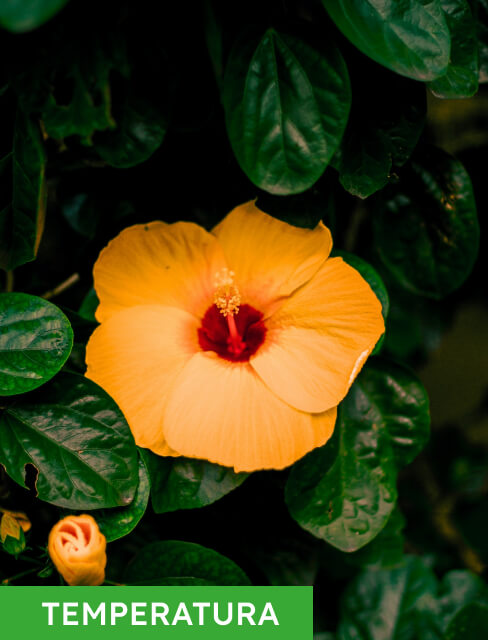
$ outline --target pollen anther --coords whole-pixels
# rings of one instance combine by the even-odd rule
[[[234,282],[234,272],[226,268],[222,268],[215,276],[214,284],[215,288],[214,299],[214,303],[224,317],[232,316],[238,313],[241,302],[241,296],[239,291]]]

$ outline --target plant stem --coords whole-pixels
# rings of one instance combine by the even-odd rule
[[[62,293],[78,282],[80,279],[79,273],[74,273],[68,278],[53,289],[44,293],[41,297],[48,300]]]

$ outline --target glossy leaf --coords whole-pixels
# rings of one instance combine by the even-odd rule
[[[151,497],[153,509],[157,513],[162,513],[186,509],[198,508],[215,502],[244,482],[249,474],[243,473],[235,473],[232,469],[202,460],[158,456],[145,449],[142,452],[148,468],[151,481]]]
[[[10,270],[35,259],[44,228],[45,213],[47,190],[45,176],[45,154],[39,125],[18,109],[15,125],[11,150],[0,158],[0,268]]]
[[[123,100],[120,116],[115,118],[117,125],[114,130],[101,133],[97,138],[95,146],[102,159],[112,166],[120,168],[127,168],[145,161],[160,147],[166,134],[168,119],[167,115],[158,105],[154,104],[147,98],[131,95],[129,89]]]
[[[399,509],[395,508],[381,532],[368,544],[357,551],[348,555],[345,559],[351,564],[365,568],[375,568],[380,569],[391,568],[402,564],[404,558],[403,554],[404,542],[404,538],[402,532],[405,526],[406,521]]]
[[[144,514],[148,505],[150,490],[150,483],[148,473],[145,464],[141,458],[139,461],[139,478],[136,492],[133,500],[130,505],[123,507],[118,507],[110,509],[97,510],[92,513],[97,522],[102,533],[105,535],[107,542],[114,541],[127,535],[137,526]]]
[[[0,396],[7,396],[24,393],[40,386],[53,377],[61,368],[69,356],[73,343],[73,332],[68,320],[58,307],[42,298],[22,293],[0,294]]]
[[[472,4],[473,13],[476,20],[479,55],[479,83],[484,83],[488,82],[488,0],[475,0]]]
[[[374,219],[375,240],[381,259],[402,286],[407,290],[417,294],[439,299],[457,289],[470,273],[477,256],[479,241],[479,227],[471,182],[468,174],[460,162],[439,149],[431,148],[422,152],[402,174],[400,184],[386,195]]]
[[[331,43],[323,52],[298,39],[270,28],[257,45],[254,39],[247,37],[236,43],[226,67],[223,90],[223,101],[229,138],[236,157],[242,169],[257,186],[273,194],[282,195],[302,192],[312,186],[323,173],[340,142],[347,122],[351,100],[348,73],[344,62],[337,48]]]
[[[159,584],[168,579],[191,579],[204,580],[207,584],[222,585],[249,585],[250,583],[246,575],[234,562],[211,549],[189,542],[166,540],[153,543],[143,548],[128,566],[123,579],[128,583],[149,584]]]
[[[331,164],[338,170],[342,186],[353,195],[364,199],[381,189],[394,177],[396,167],[402,166],[408,159],[416,146],[425,122],[426,108],[426,93],[424,85],[394,74],[368,61],[353,67],[351,79],[353,94],[362,97],[353,103],[351,114],[345,134],[338,151]]]
[[[37,28],[50,19],[67,4],[68,0],[0,0],[0,25],[5,28],[15,33],[19,33],[29,31]]]
[[[325,8],[343,34],[360,50],[375,61],[400,74],[416,80],[427,81],[443,75],[446,71],[450,53],[450,33],[439,0],[405,0],[401,2],[397,0],[322,0]]]
[[[429,83],[429,87],[434,95],[440,98],[464,98],[473,96],[478,91],[478,77],[479,73],[477,27],[467,0],[441,0],[442,7],[446,15],[446,19],[451,35],[451,55],[448,68],[445,75]]]
[[[138,484],[137,451],[129,428],[121,412],[109,395],[93,382],[80,375],[72,373],[60,373],[56,378],[42,388],[9,405],[4,406],[0,416],[0,462],[12,479],[25,487],[25,465],[32,464],[38,472],[36,487],[39,498],[62,507],[77,510],[93,509],[129,505],[133,499]]]
[[[446,629],[457,612],[470,602],[484,601],[486,588],[478,577],[466,571],[455,571],[448,573],[440,584],[431,569],[427,568],[420,558],[406,555],[403,566],[389,570],[370,569],[362,572],[349,586],[345,591],[342,602],[341,621],[338,631],[338,640],[362,639],[367,640],[442,640]]]
[[[428,398],[420,382],[409,372],[398,365],[375,359],[362,371],[341,405],[340,418],[332,439],[323,447],[315,450],[293,466],[286,487],[285,498],[292,517],[305,529],[343,551],[356,551],[375,538],[387,523],[396,501],[396,480],[398,469],[411,461],[424,446],[428,438],[429,422]]]
[[[478,640],[482,638],[488,628],[488,607],[474,603],[466,606],[455,616],[449,625],[444,636],[444,640]]]

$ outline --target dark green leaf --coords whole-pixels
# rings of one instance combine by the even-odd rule
[[[94,237],[99,221],[99,212],[95,204],[86,193],[79,193],[67,198],[62,203],[61,208],[63,215],[72,229],[81,235],[89,239]]]
[[[123,579],[128,583],[149,584],[164,584],[163,580],[174,579],[194,579],[203,580],[207,583],[218,585],[249,585],[250,583],[247,577],[243,572],[234,562],[211,549],[189,542],[167,540],[153,543],[142,549],[128,566]]]
[[[304,528],[343,551],[356,551],[372,540],[385,526],[395,505],[396,495],[396,477],[399,468],[410,462],[424,446],[428,437],[429,423],[428,397],[420,382],[410,373],[398,365],[374,359],[360,374],[341,406],[339,423],[330,442],[309,454],[292,468],[286,487],[285,498],[291,515]]]
[[[472,4],[473,14],[476,20],[479,54],[479,82],[484,83],[488,82],[488,0],[473,0]]]
[[[401,567],[389,570],[368,569],[360,574],[346,589],[342,602],[342,613],[338,633],[339,640],[363,639],[368,640],[442,640],[445,630],[458,611],[469,603],[484,601],[486,597],[486,588],[480,579],[466,571],[453,571],[447,574],[439,585],[432,570],[426,567],[420,558],[406,555],[404,563]]]
[[[137,452],[132,435],[122,413],[107,393],[92,381],[80,375],[72,373],[60,373],[55,379],[40,389],[5,407],[0,415],[0,461],[12,479],[25,487],[24,473],[26,464],[32,464],[38,472],[36,487],[40,499],[74,510],[93,509],[129,505],[133,499],[138,483]]]
[[[29,31],[35,29],[50,19],[61,9],[67,4],[68,0],[0,0],[0,25],[10,31],[17,33]]]
[[[150,489],[150,485],[149,478],[146,467],[142,459],[139,459],[139,483],[133,501],[126,507],[98,510],[92,513],[98,524],[101,531],[109,542],[119,539],[130,533],[139,523],[145,512],[148,504]]]
[[[364,547],[353,553],[348,555],[346,559],[351,564],[365,568],[367,567],[380,569],[391,568],[400,565],[403,561],[404,538],[402,532],[405,525],[405,519],[399,509],[395,508],[390,516],[386,525],[376,538]]]
[[[351,100],[348,73],[344,62],[337,48],[332,43],[322,52],[297,38],[269,29],[258,43],[252,38],[247,37],[236,44],[228,61],[224,78],[223,97],[227,129],[231,144],[241,168],[256,185],[272,194],[283,195],[302,192],[314,184],[322,174],[339,144],[347,122]]]
[[[178,457],[174,458],[157,456],[148,450],[142,449],[141,451],[146,462],[151,482],[151,498],[154,511],[160,513],[202,507],[218,500],[241,484],[249,475],[245,473],[235,473],[232,469],[201,460]]]
[[[105,132],[98,135],[95,144],[96,148],[102,159],[112,166],[120,168],[127,168],[147,160],[161,145],[167,129],[168,116],[160,107],[144,97],[133,95],[128,88],[122,104],[120,116],[115,116],[117,127],[112,131]]]
[[[99,301],[97,295],[94,289],[95,288],[91,288],[86,295],[83,300],[78,312],[80,316],[87,320],[92,322],[96,322],[95,314],[97,307],[98,309]]]
[[[442,7],[446,15],[446,19],[451,35],[451,54],[448,68],[445,75],[429,83],[430,88],[434,95],[440,98],[465,98],[474,95],[478,89],[478,77],[479,73],[477,27],[467,0],[441,0]]]
[[[0,268],[10,271],[25,263],[35,259],[43,231],[47,191],[45,177],[45,155],[39,125],[18,109],[14,131],[12,149],[0,159]]]
[[[404,76],[423,81],[435,79],[446,72],[450,51],[450,34],[439,0],[405,0],[401,2],[397,0],[322,0],[327,11],[338,27],[349,40],[364,53],[377,62]]]
[[[470,273],[477,256],[479,241],[479,230],[473,193],[470,178],[461,163],[439,149],[428,148],[402,174],[400,184],[386,195],[374,219],[375,240],[381,259],[402,286],[407,290],[417,294],[439,299],[457,289]]]
[[[22,293],[0,294],[0,396],[7,396],[24,393],[40,386],[53,377],[61,368],[69,356],[73,343],[73,332],[68,320],[57,306],[38,297]]]
[[[466,606],[456,615],[447,628],[444,638],[446,640],[480,640],[486,633],[488,626],[488,607],[474,603]]]

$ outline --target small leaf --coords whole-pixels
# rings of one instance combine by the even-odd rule
[[[22,293],[0,294],[0,395],[7,396],[24,393],[40,386],[53,377],[61,368],[70,354],[73,343],[73,331],[67,318],[55,305],[38,297]]]
[[[81,304],[78,312],[81,317],[88,321],[92,322],[96,322],[95,314],[97,307],[98,309],[99,301],[97,295],[94,289],[95,288],[91,288],[86,295],[83,300]]]
[[[168,584],[167,580],[180,580],[196,579],[206,584],[223,585],[249,585],[250,583],[247,577],[235,563],[215,551],[193,543],[167,540],[153,543],[143,548],[128,566],[123,579],[128,583],[147,584]],[[169,584],[177,584],[180,582],[172,582]]]
[[[0,0],[0,25],[5,28],[15,33],[26,32],[37,28],[50,19],[67,4],[68,0],[27,0]]]
[[[45,176],[45,155],[39,125],[18,109],[16,118],[13,137],[12,149],[0,159],[0,268],[12,270],[25,263],[35,259],[43,232],[47,192]]]
[[[339,29],[358,49],[377,62],[398,73],[416,80],[429,81],[446,73],[450,52],[450,34],[439,0],[405,0],[401,2],[397,0],[322,0],[325,8]]]
[[[62,372],[47,385],[5,407],[0,415],[0,461],[12,479],[25,487],[24,466],[32,463],[38,472],[36,487],[39,498],[53,504],[75,510],[93,509],[128,505],[133,500],[138,481],[137,451],[129,428],[120,410],[107,393],[92,381],[78,374]]]
[[[467,0],[441,0],[441,4],[446,16],[446,20],[451,34],[451,55],[448,68],[445,75],[429,83],[429,88],[436,97],[443,98],[465,98],[473,96],[478,91],[478,77],[479,73],[477,27]]]
[[[149,477],[144,462],[141,458],[139,461],[139,481],[133,501],[126,507],[120,507],[109,509],[97,510],[91,513],[97,522],[102,533],[105,535],[107,542],[111,542],[127,535],[136,527],[145,513],[148,503],[150,491],[150,486]]]
[[[141,450],[148,468],[152,487],[151,496],[153,509],[157,513],[162,513],[186,509],[198,508],[215,502],[240,485],[249,475],[245,473],[235,473],[232,469],[208,462],[204,460],[189,459],[181,457],[174,458],[157,456],[148,450]]]
[[[284,195],[302,192],[314,184],[323,173],[340,142],[347,122],[351,98],[347,69],[338,49],[330,43],[323,52],[296,38],[269,28],[258,44],[249,36],[237,42],[232,51],[225,72],[222,98],[225,111],[228,135],[236,157],[242,169],[257,186],[273,194]]]
[[[375,240],[380,257],[402,287],[416,294],[439,299],[457,289],[464,281],[471,271],[477,256],[479,243],[479,228],[474,197],[470,178],[461,163],[439,149],[428,148],[404,170],[399,185],[385,194],[374,219]]]
[[[360,374],[341,406],[339,423],[330,442],[307,455],[292,468],[285,490],[285,499],[292,517],[305,529],[343,551],[356,551],[375,538],[387,523],[396,501],[396,478],[399,468],[410,462],[424,446],[428,437],[429,415],[427,395],[419,381],[410,373],[398,365],[374,359]]]

